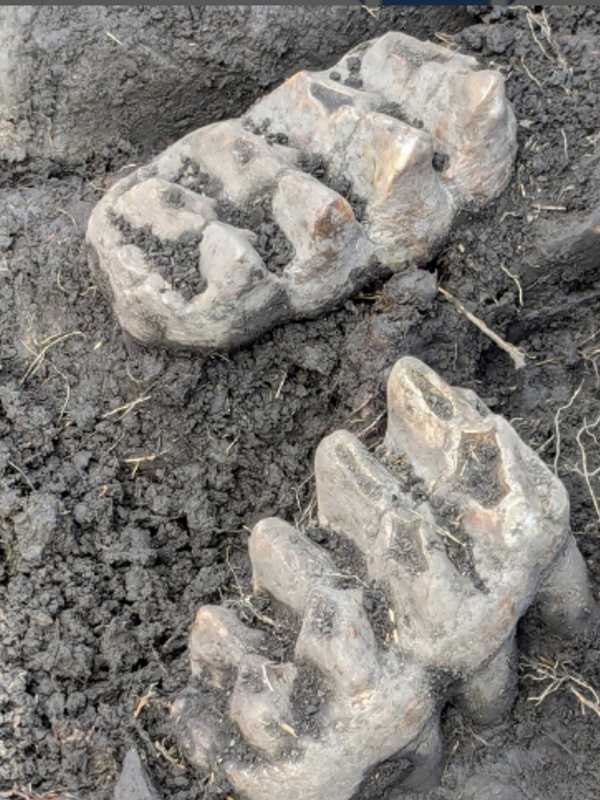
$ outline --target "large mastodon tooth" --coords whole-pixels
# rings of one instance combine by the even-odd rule
[[[348,431],[335,431],[316,448],[315,474],[321,547],[304,531],[273,517],[257,523],[248,542],[255,591],[269,594],[276,610],[285,605],[289,662],[268,659],[280,649],[281,626],[269,635],[244,627],[231,609],[201,608],[191,636],[189,649],[202,686],[181,699],[175,710],[182,743],[192,762],[226,777],[240,795],[251,800],[274,800],[283,785],[289,800],[362,800],[385,777],[386,798],[402,790],[425,790],[439,780],[442,748],[439,723],[440,708],[450,699],[477,725],[497,722],[514,701],[517,675],[516,625],[534,601],[547,623],[562,634],[582,630],[596,612],[583,560],[568,526],[568,499],[562,484],[503,418],[492,414],[473,392],[451,386],[418,359],[402,358],[392,369],[388,383],[388,426],[384,444],[373,453]],[[220,717],[205,698],[203,685],[220,694]]]

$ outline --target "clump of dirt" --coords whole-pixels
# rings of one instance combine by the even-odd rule
[[[178,183],[188,189],[211,198],[217,198],[222,195],[223,187],[220,180],[202,170],[198,164],[188,157],[182,158],[182,163],[174,182]]]
[[[325,185],[342,196],[348,202],[352,209],[355,217],[358,222],[365,222],[366,200],[354,192],[352,182],[344,176],[338,175],[333,175],[329,169],[325,160],[321,155],[307,152],[303,152],[299,160],[298,165],[300,169],[316,178]]]
[[[369,577],[365,557],[356,545],[348,537],[324,530],[316,526],[309,526],[304,529],[310,539],[326,550],[336,565],[335,583],[339,588],[350,589],[362,589],[363,599],[363,608],[369,620],[379,646],[387,649],[392,643],[395,626],[395,622],[390,612],[391,604],[385,588]]]
[[[281,132],[275,132],[270,130],[272,122],[269,118],[264,119],[258,124],[253,121],[248,115],[242,118],[242,124],[244,128],[253,134],[258,136],[262,136],[268,144],[272,145],[277,144],[285,146],[289,144],[289,137],[285,134]]]
[[[294,729],[299,736],[306,735],[317,739],[322,729],[322,713],[330,700],[332,692],[331,686],[321,671],[309,663],[297,663],[298,674],[294,682],[291,700],[294,720]]]
[[[184,233],[177,240],[166,240],[155,235],[149,225],[138,227],[132,226],[124,217],[113,214],[110,217],[112,222],[122,235],[122,245],[133,245],[139,248],[150,263],[160,274],[173,290],[178,291],[188,302],[207,288],[207,283],[199,268],[199,246],[202,240],[202,234],[191,232]]]
[[[376,112],[390,116],[405,124],[418,129],[421,129],[425,126],[422,120],[408,114],[401,104],[396,102],[386,102],[377,107]]]
[[[273,191],[265,192],[250,199],[243,208],[238,207],[225,196],[221,182],[207,174],[192,159],[184,159],[177,182],[189,189],[205,195],[217,201],[215,207],[219,221],[229,224],[235,227],[252,231],[255,235],[253,246],[261,257],[267,269],[280,276],[294,255],[294,248],[273,217],[272,207]],[[258,128],[252,127],[250,120],[245,120],[245,126],[256,132],[265,133],[269,125]],[[239,152],[239,157],[243,158],[243,153]]]
[[[400,784],[408,777],[414,766],[411,760],[401,754],[397,754],[383,761],[369,769],[350,800],[392,800],[400,793],[404,794]]]
[[[489,437],[481,434],[462,434],[458,458],[457,472],[461,477],[460,479],[467,491],[484,507],[492,507],[498,504],[507,493],[508,489],[503,479],[502,473],[502,458],[494,436]]]
[[[217,213],[220,220],[236,227],[252,231],[256,236],[253,246],[262,258],[267,269],[277,275],[281,275],[294,256],[295,251],[293,246],[273,217],[272,206],[273,193],[266,193],[250,199],[242,209],[225,199],[220,199],[217,204]]]

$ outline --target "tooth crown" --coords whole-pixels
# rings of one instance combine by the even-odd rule
[[[254,592],[273,599],[296,638],[293,650],[283,663],[268,659],[275,646],[267,634],[245,627],[230,608],[201,607],[190,638],[191,665],[204,687],[213,687],[222,701],[220,719],[210,718],[211,701],[194,710],[184,699],[175,703],[174,715],[185,751],[195,764],[224,774],[242,799],[275,800],[284,784],[289,800],[366,800],[400,788],[427,789],[438,780],[441,762],[439,715],[443,702],[453,698],[476,722],[492,723],[510,708],[515,691],[515,629],[519,619],[535,599],[546,623],[567,632],[583,624],[593,605],[583,561],[568,527],[568,502],[564,487],[503,419],[492,414],[471,391],[450,387],[426,365],[410,357],[396,363],[388,382],[388,434],[374,455],[348,431],[336,431],[321,442],[314,457],[320,541],[338,536],[329,550],[316,544],[307,534],[274,517],[257,523],[249,540]],[[313,727],[305,730],[297,685],[311,686]],[[236,742],[237,735],[252,751],[243,758],[222,741]],[[238,728],[225,728],[224,720],[233,720]]]
[[[151,162],[115,184],[92,212],[87,234],[90,265],[109,294],[121,325],[141,342],[209,350],[235,348],[282,321],[321,314],[385,271],[428,261],[443,240],[458,209],[467,202],[486,203],[501,192],[510,178],[516,147],[514,115],[506,99],[501,75],[477,69],[477,61],[398,33],[390,33],[348,54],[331,71],[298,73],[256,103],[243,118],[215,123],[185,136]],[[174,245],[192,235],[198,242],[188,250],[189,272],[197,278],[186,295],[175,281],[157,270],[151,256]],[[285,238],[286,253],[274,267],[263,248],[264,229]],[[268,209],[265,226],[251,223],[256,206]],[[307,172],[307,155],[320,159],[322,168]],[[434,170],[434,152],[447,161],[442,171]],[[337,191],[351,189],[355,208]],[[131,232],[153,236],[151,244],[144,244]]]

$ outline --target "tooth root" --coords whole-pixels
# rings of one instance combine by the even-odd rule
[[[339,696],[354,696],[370,689],[377,680],[379,669],[375,654],[377,648],[372,629],[363,608],[361,590],[320,589],[311,592],[305,617],[297,640],[295,654],[297,659],[310,661],[333,681]]]
[[[476,724],[487,725],[495,724],[508,713],[514,702],[517,691],[517,653],[514,633],[513,633],[494,658],[485,666],[472,676],[466,679],[456,698],[456,702],[469,716]]]
[[[213,684],[220,687],[224,685],[231,674],[238,666],[243,657],[261,647],[264,638],[262,633],[248,628],[238,619],[233,610],[219,606],[203,606],[198,611],[189,637],[189,648],[192,674],[199,674],[207,670]]]
[[[570,535],[565,550],[558,558],[544,582],[537,596],[538,607],[543,620],[551,629],[564,636],[570,636],[585,629],[598,615],[598,607],[592,594],[585,562],[572,535]]]
[[[275,599],[293,609],[296,613],[301,614],[306,606],[308,595],[317,582],[321,585],[332,582],[331,575],[336,572],[335,565],[323,549],[316,546],[306,536],[284,521],[270,517],[258,523],[253,530],[249,543],[249,550],[253,571],[254,590],[264,590],[270,593]]]
[[[248,743],[264,751],[270,756],[274,756],[283,749],[298,735],[294,728],[291,696],[297,672],[296,668],[292,663],[274,664],[259,656],[248,656],[241,662],[230,706],[232,719],[236,722]]]
[[[380,520],[383,514],[403,496],[398,483],[389,473],[369,452],[356,437],[346,431],[337,431],[321,441],[315,456],[315,474],[319,515],[319,521],[322,526],[350,537],[363,553],[368,554],[378,533]]]

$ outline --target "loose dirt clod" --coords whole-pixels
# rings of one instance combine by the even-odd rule
[[[595,608],[584,564],[570,531],[565,488],[502,418],[492,415],[472,392],[451,388],[421,362],[409,357],[397,361],[388,380],[388,427],[380,461],[354,435],[340,430],[321,441],[314,460],[320,530],[309,535],[273,517],[257,523],[248,542],[254,588],[288,609],[298,621],[289,630],[295,644],[278,664],[272,657],[273,639],[243,623],[231,608],[207,605],[199,609],[189,642],[192,671],[205,690],[232,698],[220,717],[203,715],[201,705],[190,705],[193,692],[175,702],[174,719],[189,760],[198,767],[218,771],[248,800],[272,800],[283,780],[290,800],[372,800],[402,789],[427,790],[439,779],[442,749],[439,728],[439,702],[450,697],[479,724],[496,723],[514,702],[516,677],[515,625],[536,597],[545,621],[563,634],[585,629]],[[300,664],[308,662],[327,688],[326,698],[314,699],[308,726],[306,699],[300,707],[294,690]],[[567,681],[581,706],[600,714],[597,692],[579,677],[555,670],[541,700]],[[329,536],[337,536],[334,547],[321,546]],[[452,529],[440,542],[439,530]]]

